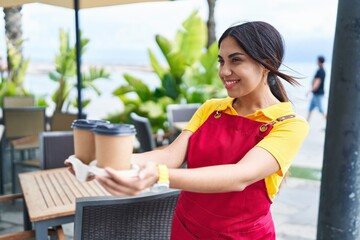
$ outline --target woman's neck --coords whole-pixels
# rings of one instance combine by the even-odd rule
[[[263,109],[272,106],[272,105],[280,103],[280,101],[273,95],[271,94],[267,96],[262,96],[261,98],[257,98],[245,97],[235,98],[232,105],[233,107],[240,116],[245,116],[251,114],[260,109]]]

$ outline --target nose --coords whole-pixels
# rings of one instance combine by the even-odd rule
[[[229,67],[225,64],[221,65],[220,64],[218,71],[219,76],[222,77],[230,76],[232,72],[230,68],[231,67]]]

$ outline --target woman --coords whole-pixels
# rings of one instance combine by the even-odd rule
[[[165,149],[133,155],[132,162],[141,166],[139,176],[134,178],[125,178],[112,169],[106,169],[110,177],[96,177],[105,189],[114,195],[137,194],[148,188],[157,182],[160,176],[161,181],[169,179],[170,187],[182,190],[174,217],[172,229],[172,239],[243,239],[254,240],[275,239],[275,232],[270,210],[270,206],[279,189],[280,185],[308,132],[309,127],[306,121],[295,115],[279,77],[294,85],[298,84],[292,77],[279,71],[284,52],[282,38],[275,28],[264,22],[248,22],[231,27],[224,32],[219,41],[219,76],[225,87],[229,98],[207,100],[194,115],[189,123],[175,141]],[[187,160],[187,169],[179,167]]]

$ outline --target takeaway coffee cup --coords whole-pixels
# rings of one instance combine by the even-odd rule
[[[131,167],[131,156],[133,152],[133,148],[134,138],[136,131],[134,126],[130,124],[104,124],[102,125],[98,125],[93,131],[95,134],[95,140],[97,167],[102,168],[106,167],[110,167],[117,170],[129,170]]]
[[[96,126],[109,123],[108,121],[98,120],[82,119],[78,119],[73,121],[72,125],[74,136],[74,153],[76,158],[77,158],[85,164],[88,165],[91,161],[95,160],[95,141],[94,137],[93,130]]]

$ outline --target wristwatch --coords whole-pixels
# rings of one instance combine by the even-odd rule
[[[157,182],[151,187],[151,191],[154,192],[161,192],[165,191],[169,189],[169,174],[168,167],[164,164],[158,164],[157,166],[159,177]]]

